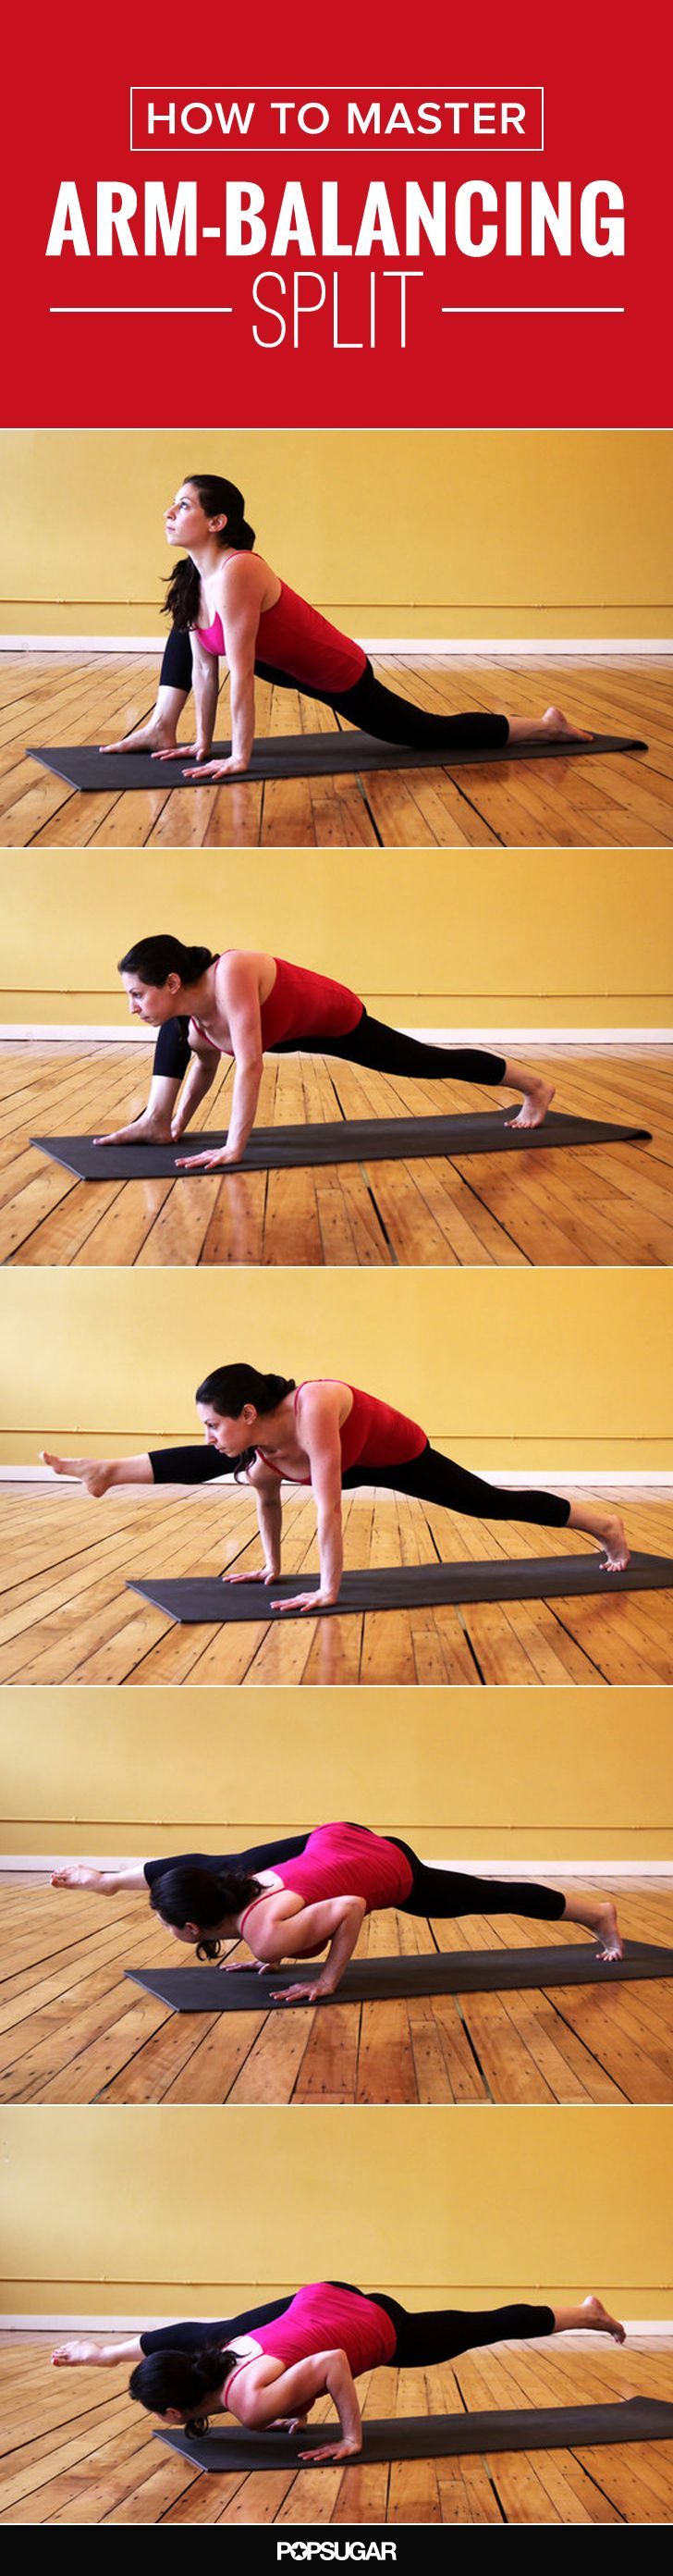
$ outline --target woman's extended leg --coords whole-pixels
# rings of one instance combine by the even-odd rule
[[[415,1078],[456,1080],[491,1086],[503,1085],[524,1094],[524,1106],[509,1123],[524,1127],[535,1127],[542,1123],[553,1098],[554,1085],[514,1060],[485,1049],[467,1046],[441,1047],[390,1027],[371,1016],[365,1008],[355,1028],[339,1037],[325,1037],[324,1053],[379,1071]],[[317,1051],[322,1041],[311,1039],[311,1051]]]
[[[58,1476],[80,1481],[91,1498],[99,1499],[112,1487],[133,1484],[148,1486],[156,1484],[199,1484],[234,1472],[236,1461],[225,1461],[216,1450],[205,1445],[185,1443],[160,1452],[145,1453],[115,1461],[80,1458],[66,1458],[52,1453],[40,1452],[42,1461]]]
[[[539,1489],[511,1489],[495,1486],[442,1455],[428,1444],[419,1457],[379,1474],[370,1469],[368,1482],[389,1483],[396,1489],[457,1512],[483,1519],[518,1521],[546,1527],[569,1527],[590,1534],[604,1549],[605,1570],[619,1570],[628,1564],[630,1553],[621,1516],[615,1512],[602,1512],[587,1504],[571,1504],[567,1498]]]
[[[369,665],[354,686],[332,702],[337,712],[344,713],[349,721],[381,740],[428,751],[432,755],[461,751],[502,750],[505,757],[509,745],[526,742],[544,744],[551,739],[592,740],[591,734],[571,725],[559,709],[551,706],[541,719],[509,718],[503,714],[465,712],[454,716],[438,715],[417,707],[411,700],[403,699],[379,681]]]
[[[410,1894],[397,1910],[439,1921],[474,1913],[509,1914],[526,1919],[571,1921],[589,1929],[599,1938],[599,1957],[618,1958],[624,1954],[613,1900],[583,1895],[577,1896],[531,1881],[503,1881],[425,1864],[406,1844],[402,1846],[413,1868],[414,1878]]]
[[[458,2354],[511,2339],[526,2339],[582,2329],[605,2333],[621,2344],[625,2339],[625,2329],[593,2294],[577,2307],[568,2307],[514,2303],[483,2311],[435,2310],[412,2312],[377,2292],[373,2294],[392,2316],[398,2336],[394,2362],[397,2367],[429,2367],[455,2358]]]
[[[147,723],[136,728],[119,740],[100,746],[105,751],[167,751],[176,747],[178,721],[192,686],[192,650],[189,632],[172,627],[164,651],[156,702],[153,714]]]

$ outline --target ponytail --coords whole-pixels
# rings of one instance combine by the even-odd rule
[[[118,972],[138,975],[144,984],[160,987],[165,986],[171,973],[177,973],[183,985],[192,986],[216,960],[209,948],[199,945],[186,945],[178,938],[170,934],[156,934],[141,939],[134,944],[118,963]]]
[[[129,2395],[152,2411],[164,2416],[170,2407],[183,2412],[195,2408],[184,2429],[195,2438],[208,2431],[208,2410],[203,2408],[203,2400],[213,2400],[231,2369],[235,2367],[237,2355],[226,2347],[207,2341],[195,2351],[186,2351],[178,2347],[164,2348],[143,2358],[133,2371],[129,2383]]]
[[[203,1931],[196,1953],[198,1959],[214,1961],[220,1956],[222,1945],[215,1929],[224,1917],[236,1914],[263,1892],[259,1880],[224,1866],[215,1871],[177,1861],[174,1866],[162,1870],[150,1888],[150,1904],[164,1923],[180,1931],[187,1922],[196,1923]]]
[[[271,1411],[295,1390],[296,1382],[272,1373],[262,1373],[248,1363],[225,1365],[211,1372],[196,1390],[195,1402],[211,1405],[219,1415],[237,1418],[246,1403],[252,1403],[259,1414]],[[253,1446],[239,1454],[234,1471],[238,1475],[252,1462],[256,1453]]]

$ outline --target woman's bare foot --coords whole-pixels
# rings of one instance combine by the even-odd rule
[[[134,1121],[116,1131],[94,1136],[93,1143],[102,1146],[121,1144],[170,1143],[172,1139],[170,1119],[162,1120],[156,1115],[144,1112]]]
[[[598,1942],[598,1958],[606,1961],[621,1959],[624,1955],[623,1941],[619,1928],[616,1906],[612,1899],[607,1899],[598,1906],[595,1928]]]
[[[121,739],[98,746],[100,750],[107,753],[132,752],[137,753],[146,751],[155,754],[175,750],[177,746],[176,730],[165,722],[161,723],[154,719],[148,724],[137,728]]]
[[[600,1534],[604,1554],[603,1558],[604,1570],[609,1571],[625,1570],[630,1560],[630,1550],[622,1518],[617,1512],[607,1516],[604,1526]]]
[[[606,2333],[620,2345],[626,2341],[626,2331],[624,2325],[618,2321],[608,2312],[599,2298],[593,2293],[582,2304],[582,2318],[585,2325],[592,2330]]]
[[[99,2347],[88,2339],[78,2338],[60,2345],[52,2351],[51,2362],[53,2367],[74,2366],[81,2364],[95,2364],[99,2358]]]
[[[552,706],[546,710],[542,720],[543,727],[553,738],[564,737],[574,740],[592,740],[593,736],[591,732],[573,725],[559,708]]]
[[[88,1459],[66,1459],[52,1453],[41,1452],[41,1461],[57,1476],[69,1478],[81,1482],[91,1498],[99,1498],[105,1494],[111,1480],[111,1468],[107,1462]]]
[[[517,1114],[507,1119],[506,1124],[518,1128],[538,1128],[544,1121],[554,1096],[555,1086],[540,1077],[533,1085],[525,1097]]]

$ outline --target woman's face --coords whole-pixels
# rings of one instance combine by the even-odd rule
[[[124,973],[122,979],[131,1015],[140,1017],[142,1021],[152,1026],[161,1026],[176,1014],[182,989],[180,978],[176,973],[169,975],[165,985],[159,986],[144,983],[137,973]]]
[[[210,1404],[199,1404],[197,1408],[205,1433],[206,1443],[225,1456],[235,1457],[254,1444],[254,1427],[259,1419],[253,1404],[247,1404],[238,1417],[220,1416]]]
[[[213,518],[209,518],[204,510],[195,486],[185,482],[179,489],[173,502],[164,513],[166,538],[169,546],[191,552],[204,548],[210,535],[220,533],[226,526],[226,514],[218,514]]]

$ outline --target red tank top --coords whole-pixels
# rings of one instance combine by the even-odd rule
[[[254,2330],[254,2343],[288,2368],[317,2352],[340,2349],[346,2353],[354,2377],[393,2360],[397,2339],[394,2325],[386,2310],[374,2299],[358,2292],[322,2282],[305,2286],[295,2295],[286,2311],[277,2319]],[[226,2405],[235,2379],[255,2356],[240,2359],[222,2391]]]
[[[255,648],[255,660],[273,666],[304,687],[329,691],[338,695],[354,686],[366,668],[366,656],[363,648],[337,628],[286,583],[282,582],[276,605],[260,615]],[[195,630],[205,650],[214,655],[227,655],[226,636],[221,616],[218,611],[210,628]]]
[[[353,1398],[352,1410],[340,1430],[342,1474],[355,1465],[376,1468],[399,1465],[421,1455],[427,1443],[427,1436],[421,1426],[386,1403],[358,1389],[348,1386]],[[310,1485],[311,1477],[292,1477],[259,1447],[255,1453],[280,1477],[299,1484]],[[294,1410],[296,1414],[298,1396],[305,1384],[328,1381],[304,1381],[294,1392]]]
[[[365,1828],[341,1821],[318,1826],[309,1836],[304,1852],[274,1870],[284,1887],[301,1895],[307,1905],[334,1896],[355,1895],[364,1897],[367,1913],[405,1901],[413,1884],[412,1868],[405,1854],[397,1845]],[[266,1889],[245,1910],[240,1923],[241,1933],[252,1910],[274,1892]]]
[[[276,980],[260,1011],[262,1044],[266,1052],[280,1045],[304,1038],[346,1034],[356,1027],[363,1013],[363,1002],[350,989],[330,978],[275,957]],[[207,1044],[213,1046],[214,1041],[198,1021],[192,1023]],[[232,1055],[232,1048],[221,1048],[220,1053]]]

